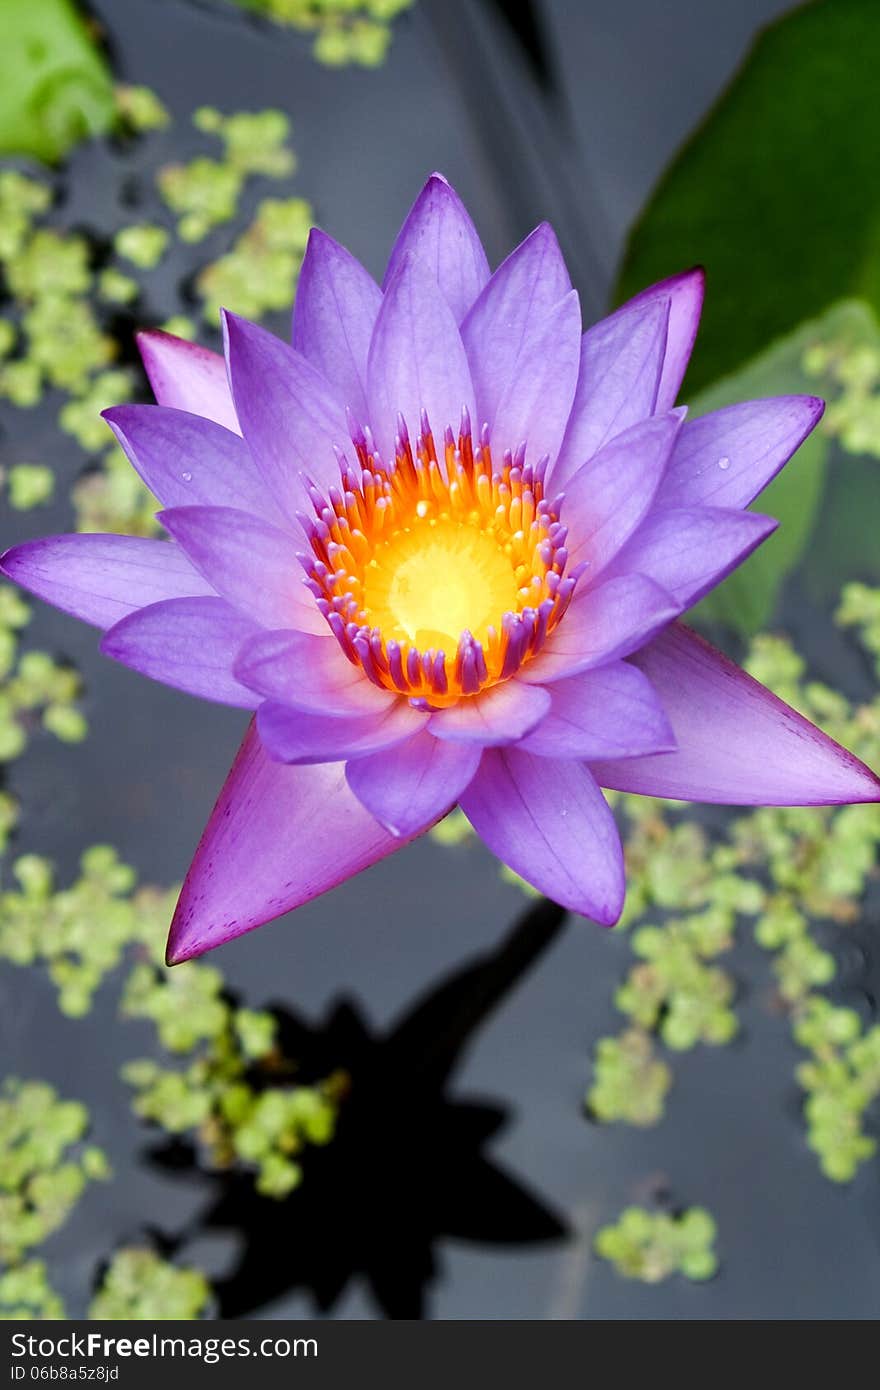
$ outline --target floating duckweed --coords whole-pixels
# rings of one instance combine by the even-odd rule
[[[161,528],[155,516],[159,503],[136,473],[121,448],[115,444],[103,456],[99,465],[84,472],[71,491],[78,531],[85,532],[108,532],[138,536],[154,536],[160,534]],[[106,424],[96,416],[94,428],[106,434]]]
[[[728,949],[732,943],[733,915],[715,911],[667,923],[663,928],[644,926],[633,935],[632,948],[645,963],[635,967],[614,998],[618,1008],[644,1029],[658,1029],[664,1044],[675,1050],[687,1050],[699,1043],[722,1044],[731,1040],[739,1025],[731,1006],[734,993],[733,981],[723,970],[705,965],[703,958]]]
[[[81,1145],[89,1124],[88,1110],[78,1102],[60,1100],[52,1087],[42,1082],[8,1079],[0,1092],[0,1261],[13,1265],[64,1223],[90,1181],[104,1179],[110,1173],[102,1152]]]
[[[115,1254],[90,1305],[89,1318],[93,1320],[195,1320],[204,1313],[211,1298],[211,1288],[205,1276],[198,1270],[176,1266],[163,1259],[149,1248],[123,1248]]]
[[[6,275],[9,288],[16,298],[24,302],[34,302],[37,298],[80,295],[88,291],[91,281],[89,243],[82,237],[71,234],[64,235],[48,229],[39,229],[22,245],[17,254],[8,260]]]
[[[0,260],[11,261],[21,249],[35,218],[45,213],[52,204],[52,193],[48,186],[11,169],[0,170]]]
[[[279,1086],[278,1076],[293,1068],[277,1051],[276,1021],[272,1014],[237,1008],[224,993],[222,976],[214,968],[191,962],[169,971],[159,965],[136,965],[128,978],[122,1006],[129,1016],[150,1017],[156,1025],[162,1042],[171,1050],[195,1054],[183,1070],[166,1069],[147,1057],[125,1065],[122,1075],[135,1091],[134,1112],[172,1134],[196,1132],[209,1165],[221,1169],[238,1164],[254,1171],[257,1190],[266,1197],[285,1197],[303,1178],[298,1156],[306,1146],[326,1144],[334,1134],[338,1096],[346,1083],[338,1077],[316,1086]]]
[[[130,262],[141,269],[152,269],[158,264],[165,252],[169,241],[169,233],[165,228],[152,224],[130,225],[120,230],[114,238],[114,250],[119,257]]]
[[[223,142],[226,162],[243,176],[261,174],[274,178],[283,178],[295,170],[296,160],[294,153],[286,144],[290,134],[290,122],[284,111],[269,109],[257,112],[239,112],[225,116],[214,107],[201,107],[193,114],[193,122],[197,129],[218,136]]]
[[[807,1096],[804,1109],[808,1127],[808,1143],[818,1156],[823,1173],[833,1181],[844,1182],[852,1179],[862,1163],[873,1157],[877,1148],[876,1141],[864,1133],[863,1123],[867,1110],[880,1095],[880,1024],[866,1030],[855,1010],[833,1007],[827,999],[815,996],[807,1000],[797,1016],[793,1030],[796,1041],[811,1053],[811,1057],[798,1068],[797,1077]]]
[[[8,474],[8,489],[9,503],[14,509],[24,511],[48,502],[53,496],[55,479],[52,470],[45,465],[22,463],[10,467]]]
[[[413,5],[414,0],[234,0],[241,8],[256,12],[273,21],[306,32],[314,33],[313,54],[318,61],[330,66],[353,64],[374,67],[383,63],[391,38],[391,21]]]
[[[189,340],[196,340],[198,333],[198,328],[192,319],[184,315],[173,315],[160,325],[161,329],[170,334]]]
[[[98,295],[103,302],[113,305],[127,305],[133,303],[141,292],[137,281],[119,271],[113,267],[108,267],[101,272],[98,278]]]
[[[89,1011],[95,990],[120,961],[128,944],[144,946],[156,959],[160,959],[176,891],[135,890],[135,871],[123,863],[109,846],[95,846],[82,855],[80,876],[69,888],[55,890],[51,863],[37,855],[24,855],[13,863],[13,873],[19,886],[0,893],[0,958],[19,965],[44,964],[58,992],[59,1009],[68,1016],[82,1016]],[[95,932],[94,923],[101,922],[101,932]]]
[[[0,1275],[0,1320],[59,1320],[65,1317],[64,1305],[49,1283],[45,1264],[38,1260],[30,1260],[16,1266]]]
[[[693,1207],[676,1216],[665,1213],[653,1213],[641,1207],[631,1206],[622,1212],[616,1224],[603,1227],[596,1235],[594,1249],[599,1256],[611,1262],[621,1276],[647,1283],[658,1283],[677,1272],[695,1282],[711,1278],[717,1272],[718,1262],[714,1249],[716,1226],[710,1214],[703,1208]]]
[[[114,93],[117,114],[125,127],[134,132],[143,133],[164,128],[170,123],[171,117],[161,100],[150,88],[141,85],[117,84]]]
[[[0,368],[0,395],[9,400],[12,405],[22,408],[28,408],[37,404],[42,396],[42,374],[37,363],[26,360],[16,360]]]
[[[19,815],[18,802],[7,792],[0,790],[0,854],[4,853],[8,846],[10,838],[18,823]]]
[[[49,384],[75,394],[86,391],[91,374],[109,364],[117,354],[117,344],[99,326],[92,306],[84,299],[61,296],[47,296],[39,299],[23,316],[22,325],[27,338],[30,361],[38,367]]]
[[[29,619],[30,609],[8,585],[0,588],[0,763],[10,761],[24,752],[31,732],[39,725],[64,741],[74,742],[82,739],[87,731],[86,720],[77,705],[81,692],[81,679],[72,668],[58,664],[45,652],[31,651],[20,654],[18,648],[20,630]]]
[[[74,437],[84,452],[94,453],[110,443],[112,437],[106,423],[101,417],[101,412],[112,405],[128,401],[133,393],[134,381],[131,373],[125,369],[115,369],[98,375],[90,381],[86,394],[65,404],[59,414],[59,426],[62,431]]]
[[[875,321],[870,329],[860,318],[854,320],[848,335],[829,342],[813,344],[804,355],[802,365],[807,375],[821,382],[822,393],[829,398],[821,425],[824,432],[838,439],[844,449],[852,453],[880,456],[880,345]],[[862,334],[870,333],[870,340],[862,340]]]
[[[179,217],[178,234],[184,242],[199,241],[215,227],[235,216],[245,179],[257,174],[278,178],[287,176],[295,168],[295,156],[285,143],[290,130],[288,118],[280,111],[244,112],[224,116],[213,108],[199,108],[193,122],[203,131],[219,137],[224,143],[224,161],[199,156],[187,164],[168,165],[158,171],[157,185],[164,201]]]
[[[313,210],[307,201],[297,198],[288,200],[265,200],[260,204],[254,222],[236,242],[232,251],[204,269],[196,279],[196,289],[203,302],[205,320],[215,324],[220,307],[225,304],[235,304],[237,312],[251,318],[259,318],[269,311],[286,308],[291,301],[313,219]]]
[[[668,1065],[657,1057],[652,1038],[645,1030],[633,1027],[616,1037],[601,1038],[597,1043],[594,1064],[594,1079],[586,1099],[589,1111],[601,1122],[623,1121],[641,1127],[653,1125],[662,1117],[665,1099],[672,1082],[672,1074]]]
[[[875,665],[878,676],[880,676],[880,588],[874,588],[861,583],[851,583],[846,585],[842,591],[840,604],[836,613],[836,620],[841,626],[858,628],[861,643],[875,658]]]
[[[467,843],[473,839],[474,833],[470,823],[461,808],[456,808],[443,819],[433,826],[429,832],[430,838],[439,844],[448,847],[453,847]]]

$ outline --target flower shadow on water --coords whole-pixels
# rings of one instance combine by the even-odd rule
[[[569,1233],[561,1218],[484,1152],[487,1144],[509,1120],[507,1108],[488,1102],[460,1100],[448,1094],[453,1075],[476,1031],[559,933],[566,914],[555,905],[543,900],[522,917],[497,949],[440,982],[385,1032],[373,1032],[351,1001],[338,1002],[323,1025],[312,1027],[282,1007],[276,1009],[284,1055],[299,1057],[303,1080],[343,1068],[351,1077],[351,1090],[341,1108],[336,1137],[324,1148],[307,1151],[302,1187],[280,1202],[257,1194],[251,1173],[204,1174],[214,1197],[191,1227],[166,1243],[175,1252],[206,1232],[236,1232],[241,1242],[233,1269],[214,1284],[222,1318],[246,1317],[292,1290],[308,1290],[321,1311],[330,1311],[353,1277],[364,1277],[384,1315],[394,1320],[426,1316],[426,1295],[439,1270],[433,1245],[443,1237],[502,1246],[561,1241]],[[199,1167],[196,1149],[176,1141],[151,1151],[150,1162],[167,1170],[190,1174]]]

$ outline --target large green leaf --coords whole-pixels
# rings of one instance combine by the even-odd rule
[[[0,0],[0,154],[31,156],[49,163],[58,159],[77,141],[108,129],[115,115],[111,75],[82,17],[72,0]]]
[[[772,342],[837,300],[856,295],[880,308],[880,4],[877,0],[820,0],[795,11],[762,33],[732,85],[668,170],[633,232],[617,290],[620,299],[673,272],[700,263],[708,269],[708,289],[703,323],[687,384],[691,393],[737,368]]]
[[[695,610],[696,621],[721,622],[748,636],[771,622],[780,585],[798,563],[818,526],[832,439],[821,424],[756,502],[757,509],[780,520],[779,530]],[[865,345],[880,347],[880,331],[871,308],[860,302],[847,302],[834,306],[818,319],[802,325],[733,375],[726,377],[695,399],[691,413],[699,415],[737,401],[779,394],[823,394],[823,379],[807,373],[808,355],[819,346],[833,344],[837,353],[845,356]],[[873,504],[866,507],[860,520],[861,532],[869,535],[875,551],[880,523],[880,468],[875,460],[861,460],[853,466],[874,481]]]

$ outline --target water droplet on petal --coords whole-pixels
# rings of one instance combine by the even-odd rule
[[[192,473],[188,471],[184,471],[181,475],[182,480],[187,483],[191,482],[193,477]]]
[[[719,468],[726,471],[730,466],[731,461],[729,457],[725,456],[718,459],[718,465]]]

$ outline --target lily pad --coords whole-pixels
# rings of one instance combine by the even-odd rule
[[[880,180],[877,176],[880,118],[877,84],[880,67],[880,9],[875,0],[821,0],[803,6],[763,32],[727,91],[666,172],[632,234],[617,288],[619,300],[692,263],[706,266],[709,289],[699,343],[688,378],[690,394],[734,370],[784,334],[840,299],[858,295],[880,308]]]
[[[755,504],[758,510],[779,519],[779,530],[717,589],[707,596],[694,612],[697,621],[720,622],[748,636],[771,622],[780,585],[797,565],[813,535],[822,502],[832,440],[825,418]],[[692,402],[692,414],[700,415],[743,399],[795,393],[826,395],[832,388],[831,383],[813,368],[810,360],[832,348],[836,354],[851,354],[865,345],[880,346],[880,329],[870,306],[856,300],[834,305],[825,315],[802,325],[738,371],[716,383]],[[873,460],[852,465],[871,476],[874,488],[880,487],[880,475]],[[861,525],[876,526],[876,508],[865,510]],[[876,533],[869,544],[876,549]]]
[[[113,124],[115,107],[111,74],[86,21],[71,0],[4,0],[2,20],[3,41],[0,47],[0,154],[28,156],[54,163],[79,141],[107,130]]]

